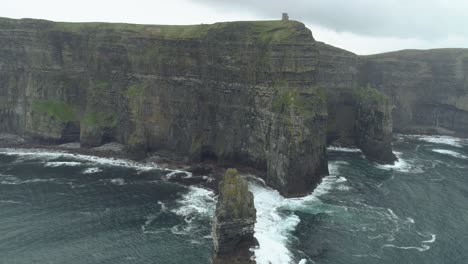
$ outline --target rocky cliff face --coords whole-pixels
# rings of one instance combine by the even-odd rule
[[[311,33],[303,24],[292,21],[240,22],[190,26],[156,26],[96,23],[73,24],[34,20],[14,20],[1,18],[0,26],[0,130],[25,135],[48,142],[81,141],[82,146],[96,146],[108,141],[117,141],[125,144],[130,152],[140,157],[151,151],[167,150],[188,156],[193,160],[210,159],[233,162],[255,167],[266,172],[266,181],[287,196],[309,192],[327,172],[325,139],[326,135],[327,109],[324,94],[316,86],[318,61],[317,49]]]
[[[393,107],[387,98],[382,94],[359,80],[359,73],[361,62],[361,58],[350,52],[322,43],[317,43],[319,58],[317,73],[317,84],[325,89],[327,97],[327,105],[329,117],[327,127],[327,138],[328,144],[333,144],[348,147],[359,147],[369,159],[382,163],[392,163],[396,159],[392,152],[391,142],[392,138],[392,120],[391,111]]]
[[[219,195],[212,227],[212,233],[215,254],[214,263],[255,263],[250,260],[250,253],[249,248],[255,245],[254,232],[254,226],[256,222],[256,210],[254,206],[253,194],[248,189],[247,183],[241,178],[236,169],[228,169],[219,187]]]
[[[363,57],[360,67],[360,82],[369,83],[389,96],[395,107],[393,113],[395,131],[414,133],[455,133],[468,137],[468,49],[440,49],[438,50],[407,50]]]

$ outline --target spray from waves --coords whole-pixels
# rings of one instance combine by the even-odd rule
[[[84,170],[82,173],[83,174],[92,174],[96,173],[101,172],[103,171],[99,168],[95,167],[91,168],[89,168]]]
[[[121,186],[126,185],[126,183],[124,179],[120,178],[114,178],[116,179],[111,179],[108,181],[112,184]]]
[[[468,156],[466,156],[455,151],[440,149],[433,149],[432,151],[437,153],[451,156],[456,158],[463,159],[468,159]]]
[[[211,220],[214,214],[217,199],[214,192],[210,190],[203,188],[192,186],[190,186],[188,192],[181,196],[176,202],[177,206],[169,211],[183,218],[185,223],[181,225],[177,225],[172,228],[172,233],[177,234],[186,235],[193,231],[197,231],[201,221]]]
[[[48,162],[43,166],[48,167],[53,167],[70,166],[79,166],[83,164],[80,162]]]
[[[400,135],[401,138],[406,138],[415,139],[419,141],[422,141],[435,144],[441,144],[448,145],[456,147],[463,147],[463,145],[468,145],[468,139],[459,138],[448,136],[436,136],[416,135]]]
[[[383,165],[381,164],[376,164],[376,167],[381,169],[388,170],[393,170],[406,173],[424,173],[424,171],[420,165],[414,165],[412,160],[407,160],[402,158],[403,153],[394,151],[394,154],[397,156],[398,160],[392,164]]]
[[[331,151],[342,152],[357,153],[362,153],[362,151],[360,149],[356,148],[336,147],[338,146],[330,146],[326,148],[328,149],[326,150]]]
[[[304,210],[306,211],[314,205],[321,203],[319,197],[342,185],[347,181],[346,178],[338,176],[338,166],[342,164],[329,163],[329,170],[331,175],[324,178],[311,195],[300,198],[285,198],[279,194],[279,192],[264,185],[264,183],[249,176],[249,188],[254,195],[254,202],[257,212],[257,222],[255,226],[255,237],[259,243],[259,247],[255,249],[255,259],[258,264],[276,264],[293,263],[294,259],[294,254],[290,251],[289,247],[292,237],[292,233],[296,228],[300,221],[299,217],[293,211]],[[307,260],[303,259],[299,263],[307,263]]]

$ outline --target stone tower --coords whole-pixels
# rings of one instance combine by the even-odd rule
[[[289,21],[289,17],[288,13],[282,13],[282,21]]]

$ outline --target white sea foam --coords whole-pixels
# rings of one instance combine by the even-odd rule
[[[300,222],[299,218],[293,211],[308,211],[315,204],[321,203],[319,197],[327,193],[333,189],[339,189],[347,181],[345,177],[340,177],[338,168],[339,164],[332,162],[329,165],[330,176],[325,177],[312,194],[301,198],[285,198],[279,194],[279,192],[268,187],[257,180],[249,180],[249,188],[254,195],[254,201],[257,212],[257,222],[255,226],[255,236],[259,243],[259,247],[254,250],[255,254],[256,262],[260,264],[275,264],[292,263],[293,259],[293,254],[289,249],[289,242],[291,241],[292,233]],[[298,263],[307,263],[305,258]]]
[[[448,145],[456,147],[461,147],[464,145],[468,145],[468,139],[459,138],[455,137],[447,136],[436,136],[416,135],[410,135],[406,136],[403,137],[405,137],[415,139],[417,140],[435,144],[441,144]]]
[[[112,184],[119,185],[121,186],[126,184],[125,180],[121,178],[117,178],[115,179],[111,179],[110,181]]]
[[[155,214],[152,214],[146,217],[145,216],[145,221],[143,225],[141,227],[142,232],[146,234],[158,234],[168,229],[166,228],[155,230],[148,230],[148,228],[158,216],[162,213],[167,212],[167,208],[166,204],[160,201],[158,201],[158,206],[159,204],[161,208],[159,212]]]
[[[416,250],[422,252],[426,251],[430,249],[430,246],[426,244],[430,244],[436,242],[436,235],[431,233],[426,234],[416,231],[416,233],[423,237],[429,237],[430,235],[430,239],[421,241],[421,245],[419,246],[398,246],[394,244],[385,244],[381,247],[384,248],[392,248],[408,250]],[[387,209],[390,213],[392,218],[394,218],[394,220],[399,220],[398,216],[395,215],[391,209]],[[414,219],[408,217],[406,221],[407,222],[411,224],[415,223]],[[397,230],[396,228],[395,233],[399,231],[400,228],[398,224],[397,226]],[[391,239],[393,240],[387,240],[389,241],[393,241],[396,239]]]
[[[193,186],[189,186],[189,191],[176,201],[178,205],[177,207],[170,210],[173,213],[184,218],[185,221],[188,226],[179,226],[181,225],[174,226],[172,232],[176,234],[185,234],[193,229],[192,221],[197,218],[209,218],[211,219],[214,213],[216,204],[216,197],[214,192],[210,190],[203,188]]]
[[[442,149],[433,149],[432,151],[437,153],[451,156],[457,158],[464,159],[468,159],[468,156],[466,156],[455,151]]]
[[[11,200],[0,200],[0,203],[13,204],[24,204],[23,202]],[[26,204],[30,205],[29,203]]]
[[[383,248],[387,248],[387,247],[400,249],[409,250],[418,250],[416,251],[422,252],[426,251],[430,249],[430,246],[425,245],[421,245],[421,247],[407,246],[408,247],[402,246],[398,246],[391,244],[386,244],[381,247]]]
[[[273,264],[292,263],[293,257],[287,246],[290,234],[296,227],[300,220],[298,216],[292,213],[280,212],[280,207],[284,202],[285,198],[280,195],[277,191],[257,183],[252,182],[248,185],[254,196],[254,201],[257,212],[257,222],[255,226],[255,236],[259,243],[259,247],[255,249],[255,253],[256,263],[261,264]]]
[[[157,217],[158,215],[153,214],[148,216],[147,216],[144,223],[141,227],[142,232],[145,233],[158,233],[161,231],[148,231],[147,228]]]
[[[394,151],[394,153],[397,157],[399,159],[393,163],[395,164],[388,164],[384,165],[380,164],[376,164],[377,167],[381,169],[388,170],[393,170],[408,173],[422,173],[424,172],[422,168],[418,165],[416,165],[412,164],[413,160],[407,160],[402,158],[402,154],[403,153]]]
[[[46,179],[41,179],[37,178],[35,179],[21,180],[20,178],[13,176],[2,176],[2,181],[0,181],[0,184],[7,185],[17,185],[34,183],[53,182],[58,182],[57,179],[50,178]]]
[[[88,155],[76,154],[60,151],[55,151],[39,149],[24,149],[4,148],[0,148],[0,154],[4,155],[13,156],[20,156],[23,160],[28,159],[32,159],[51,160],[59,158],[67,158],[76,160],[81,161],[85,161],[96,164],[100,164],[110,166],[134,168],[141,171],[145,171],[155,169],[160,169],[156,164],[152,163],[140,163],[124,159],[106,158]]]
[[[80,162],[48,162],[43,166],[48,167],[53,167],[70,166],[79,166],[83,164]]]
[[[172,171],[167,174],[166,174],[164,178],[166,179],[170,179],[174,177],[178,174],[184,174],[186,175],[182,178],[191,178],[193,176],[192,173],[186,171],[178,170],[174,170]]]
[[[424,243],[434,243],[436,240],[436,235],[434,234],[429,234],[431,237],[431,239],[423,241],[421,242]]]
[[[99,168],[95,167],[91,168],[89,168],[84,170],[82,173],[83,174],[92,174],[96,173],[101,172],[103,171]]]
[[[355,153],[361,153],[362,151],[360,149],[356,148],[336,147],[338,146],[330,146],[326,148],[328,149],[326,150],[331,151],[344,152]]]

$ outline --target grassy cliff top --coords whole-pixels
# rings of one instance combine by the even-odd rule
[[[301,41],[313,41],[312,33],[302,23],[295,21],[253,21],[223,22],[212,24],[188,25],[148,25],[136,24],[114,23],[88,22],[84,23],[54,22],[45,20],[29,19],[18,19],[0,18],[0,30],[11,29],[28,29],[66,32],[87,34],[108,34],[141,35],[164,39],[191,39],[223,41],[241,41],[245,42],[256,41],[290,42]]]
[[[461,56],[466,57],[468,56],[468,49],[462,48],[442,48],[438,49],[430,49],[426,50],[412,49],[408,49],[397,51],[383,53],[371,55],[360,56],[366,58],[387,60],[389,59],[406,60],[414,60],[420,58],[428,59],[435,58],[433,59],[442,58],[452,58]]]

